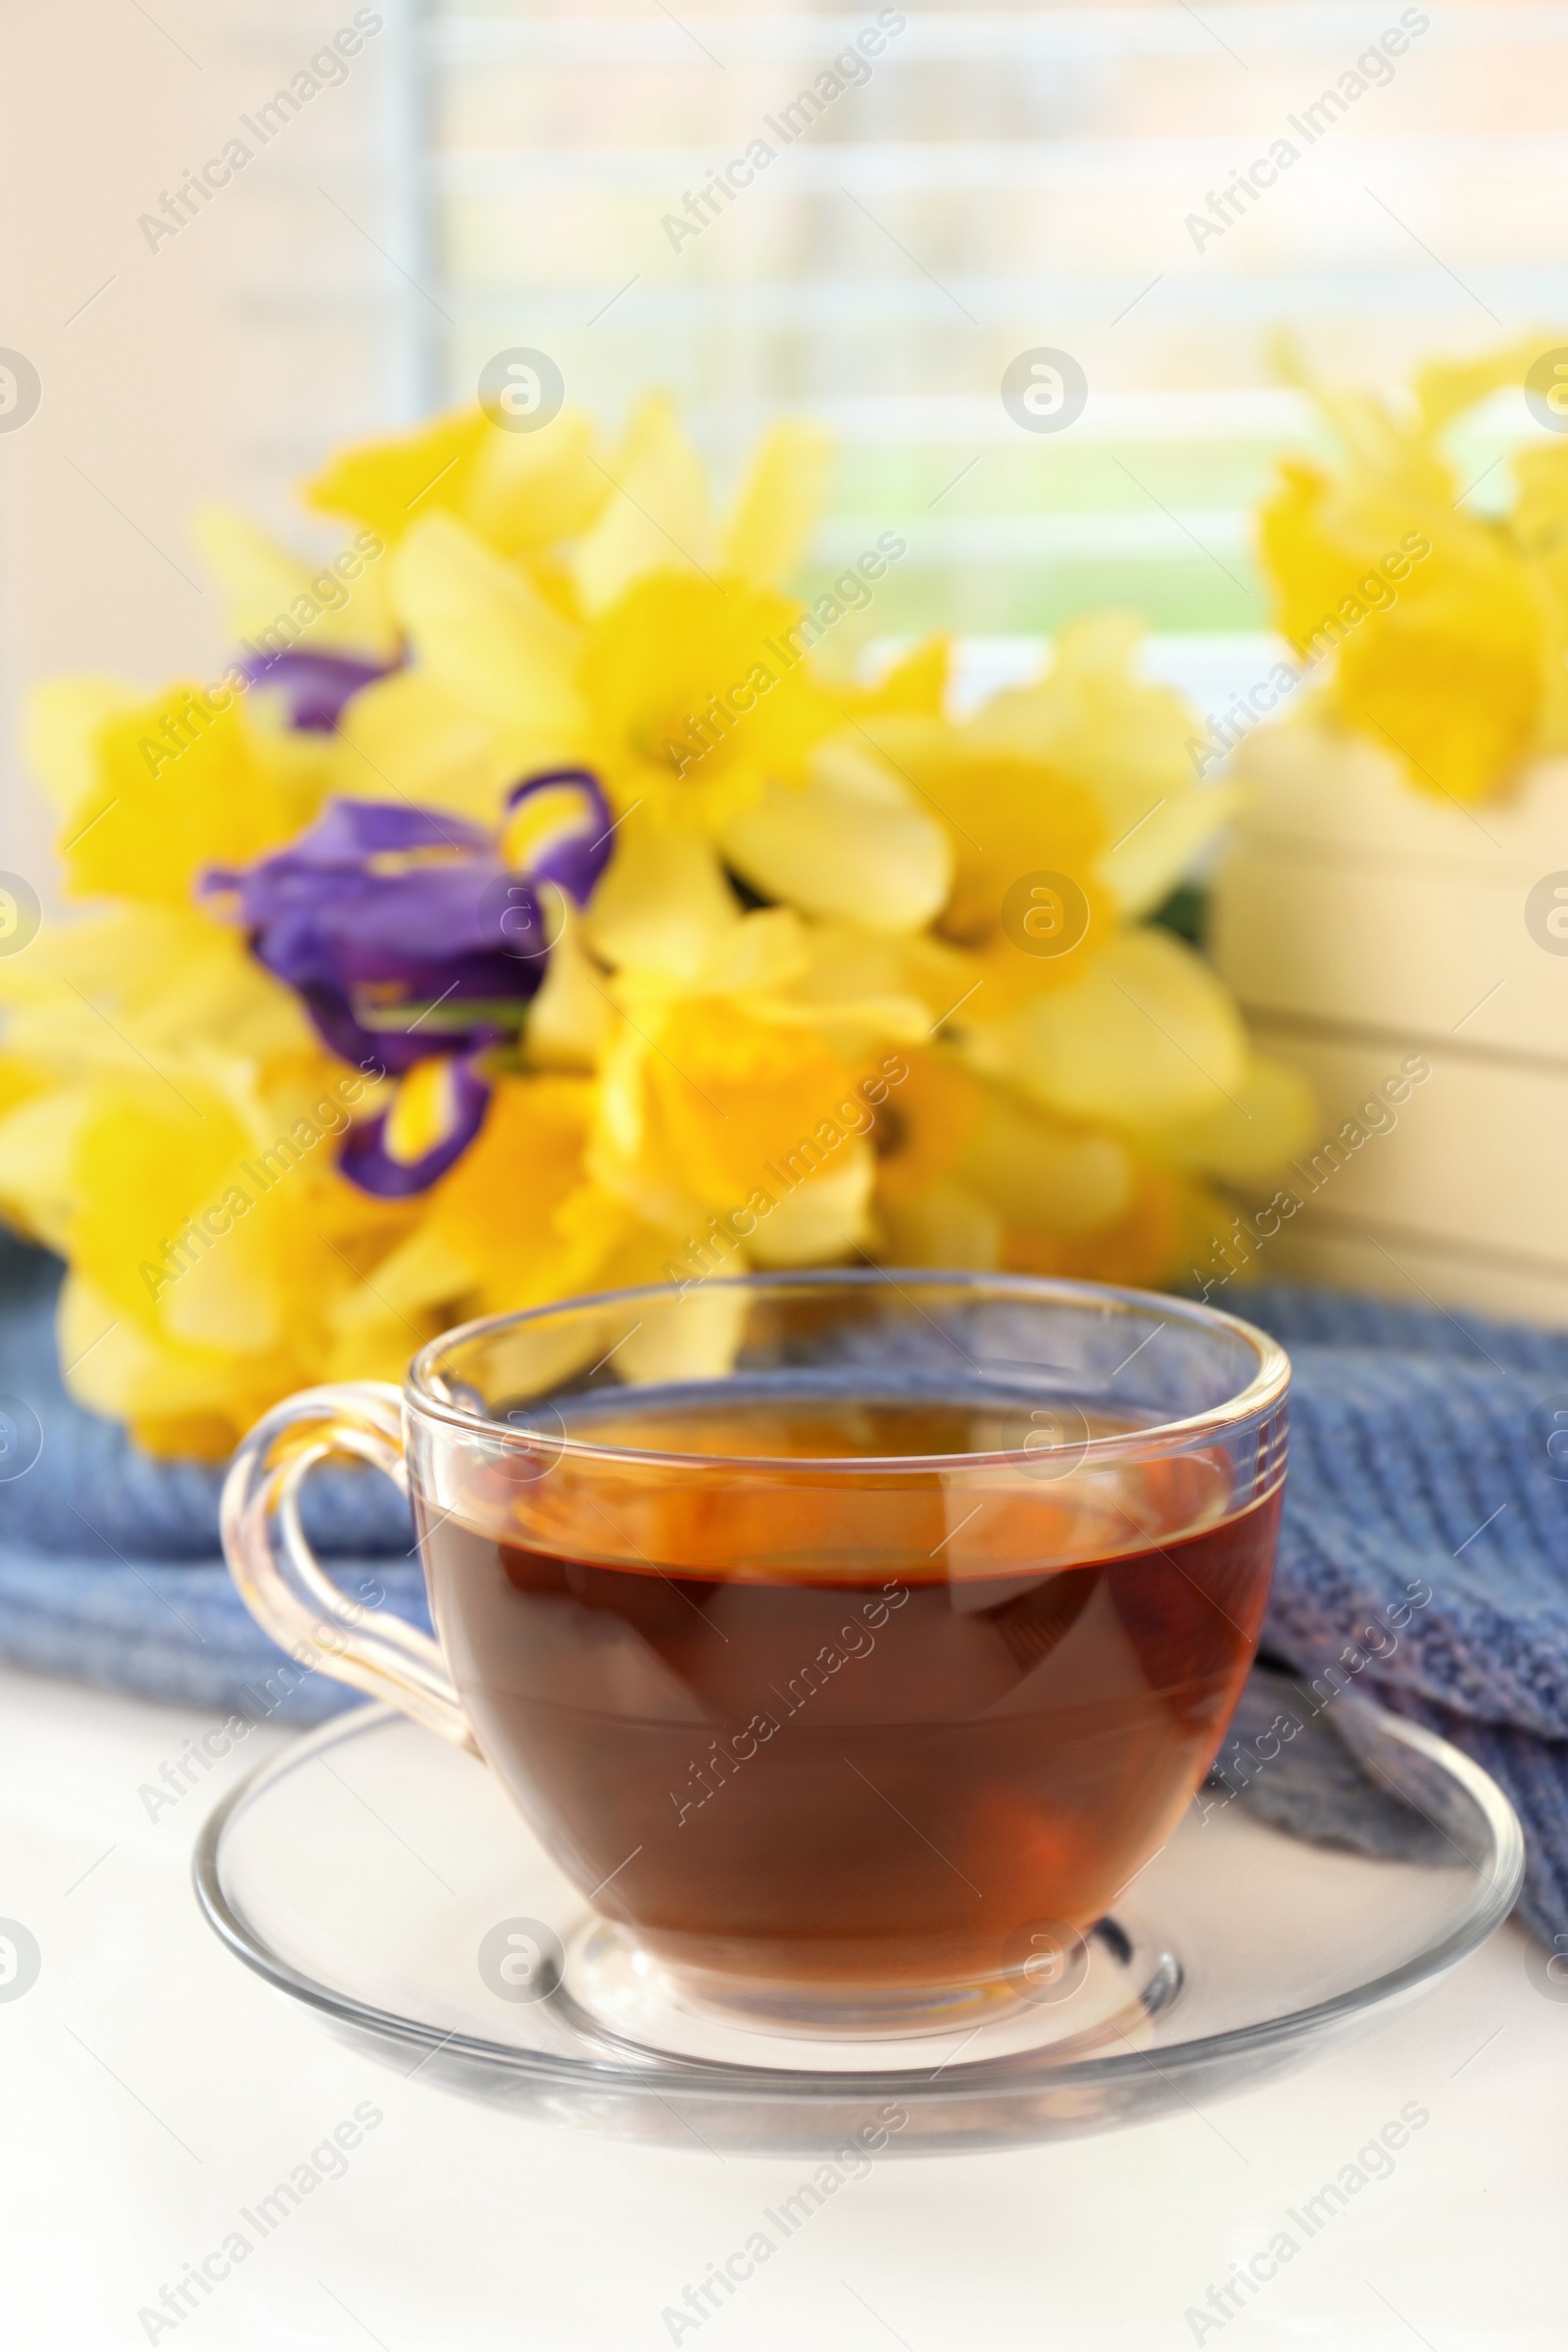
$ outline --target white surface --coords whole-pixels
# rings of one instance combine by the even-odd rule
[[[137,1792],[208,1719],[0,1671],[0,1913],[29,1927],[43,1951],[38,1982],[0,2009],[1,2343],[45,2352],[172,2343],[205,2352],[380,2344],[385,2352],[652,2352],[673,2340],[661,2313],[743,2241],[808,2169],[797,2161],[649,2151],[506,2119],[377,2068],[332,2039],[230,1959],[198,1916],[187,1879],[191,1840],[219,1789],[282,1737],[264,1730],[153,1822]],[[1527,1938],[1511,1926],[1412,2013],[1343,2054],[1262,2091],[1148,2127],[1013,2155],[884,2165],[844,2188],[719,2310],[678,2341],[710,2352],[1153,2352],[1201,2342],[1272,2352],[1318,2342],[1389,2352],[1543,2352],[1568,2344],[1568,2235],[1561,2225],[1568,2011],[1530,1982]],[[136,2316],[367,2099],[385,2120],[192,2314],[152,2340]],[[1199,2337],[1185,2316],[1411,2100],[1431,2123],[1237,2315]]]

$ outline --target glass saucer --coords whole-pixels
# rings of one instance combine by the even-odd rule
[[[525,2114],[663,2144],[698,2141],[721,2151],[934,2153],[1007,2147],[1117,2125],[1250,2087],[1394,2015],[1485,1940],[1509,1913],[1523,1874],[1523,1837],[1507,1800],[1480,1768],[1437,1738],[1347,1694],[1323,1722],[1301,1707],[1303,1739],[1234,1797],[1206,1789],[1086,1941],[1074,1970],[996,2021],[898,2041],[801,2040],[704,2016],[591,1911],[513,1809],[498,1781],[473,1758],[382,1706],[341,1715],[290,1746],[234,1788],[206,1824],[194,1859],[197,1896],[212,1926],[242,1961],[340,2035],[396,2070]],[[1243,1706],[1272,1705],[1297,1686],[1257,1674]]]

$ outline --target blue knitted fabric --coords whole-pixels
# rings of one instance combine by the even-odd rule
[[[1546,1451],[1552,1405],[1568,1406],[1568,1336],[1495,1325],[1475,1316],[1281,1285],[1246,1292],[1242,1310],[1289,1348],[1294,1365],[1291,1471],[1265,1649],[1322,1687],[1331,1666],[1349,1686],[1436,1731],[1476,1759],[1504,1788],[1526,1825],[1530,1855],[1522,1914],[1539,1935],[1568,1934],[1568,1467]],[[220,1559],[217,1528],[220,1467],[151,1462],[117,1428],[73,1406],[60,1384],[53,1331],[55,1261],[0,1239],[0,1398],[21,1397],[43,1425],[42,1453],[25,1475],[0,1480],[0,1658],[107,1686],[276,1720],[314,1721],[355,1700],[340,1685],[289,1666],[244,1611]],[[428,1625],[407,1510],[385,1480],[350,1471],[320,1475],[307,1492],[306,1526],[324,1560],[348,1590]]]
[[[1236,1308],[1284,1343],[1293,1360],[1291,1457],[1280,1547],[1264,1644],[1307,1680],[1323,1682],[1335,1662],[1351,1687],[1446,1738],[1486,1769],[1509,1796],[1527,1831],[1527,1869],[1519,1915],[1544,1942],[1568,1931],[1568,1334],[1501,1324],[1465,1312],[1281,1285],[1246,1291]],[[1415,1608],[1390,1646],[1390,1610],[1429,1587],[1433,1600]]]
[[[60,1275],[58,1262],[0,1234],[0,1413],[18,1398],[41,1423],[42,1450],[24,1475],[0,1478],[0,1659],[150,1696],[281,1721],[314,1722],[360,1700],[358,1693],[284,1657],[244,1609],[221,1558],[218,1516],[223,1465],[154,1461],[131,1445],[122,1428],[81,1410],[66,1396],[58,1365],[54,1309]],[[350,1593],[429,1626],[422,1575],[415,1559],[408,1508],[388,1482],[371,1472],[322,1472],[307,1486],[304,1514],[308,1534],[332,1575]]]

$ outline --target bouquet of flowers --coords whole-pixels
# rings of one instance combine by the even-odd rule
[[[1536,412],[1557,434],[1568,434],[1568,370],[1539,335],[1469,362],[1430,364],[1419,371],[1407,399],[1309,386],[1342,446],[1342,463],[1332,471],[1305,460],[1289,461],[1261,517],[1261,553],[1275,592],[1276,622],[1299,660],[1280,667],[1283,690],[1304,675],[1329,679],[1300,713],[1309,724],[1373,747],[1419,790],[1469,806],[1505,795],[1534,759],[1568,750],[1568,437],[1514,451],[1510,503],[1499,514],[1471,500],[1487,479],[1465,483],[1443,444],[1452,425],[1502,385],[1523,385]]]
[[[1215,1185],[1263,1178],[1305,1134],[1301,1086],[1254,1054],[1221,983],[1186,943],[1151,920],[1229,803],[1195,777],[1181,699],[1134,676],[1135,625],[1112,616],[1065,631],[1044,675],[960,721],[950,713],[948,646],[923,644],[865,686],[813,650],[904,547],[892,533],[809,604],[791,597],[826,473],[824,438],[801,421],[771,431],[723,516],[667,402],[650,400],[612,449],[571,411],[521,433],[477,409],[339,456],[305,493],[350,536],[318,570],[226,513],[199,517],[203,553],[227,598],[239,650],[220,677],[145,693],[100,678],[46,688],[30,717],[31,759],[60,808],[67,891],[95,905],[0,965],[11,1017],[0,1067],[0,1208],[66,1260],[59,1342],[73,1394],[161,1454],[219,1455],[280,1396],[321,1379],[400,1378],[415,1347],[457,1320],[605,1287],[850,1259],[1161,1280],[1187,1265],[1222,1217]]]

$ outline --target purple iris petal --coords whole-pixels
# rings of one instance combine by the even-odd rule
[[[345,705],[364,688],[401,666],[401,662],[379,662],[368,658],[295,650],[270,655],[251,655],[239,664],[253,684],[280,690],[287,702],[291,725],[295,730],[329,733],[337,728]]]
[[[397,1074],[433,1055],[465,1054],[516,1034],[544,974],[548,943],[542,908],[528,885],[503,867],[490,835],[453,814],[403,806],[336,799],[294,844],[243,870],[208,872],[199,887],[205,896],[232,896],[258,960],[300,994],[326,1045],[343,1058]],[[538,939],[538,953],[527,952],[530,933]]]
[[[340,1149],[338,1163],[341,1174],[361,1190],[379,1198],[407,1198],[425,1191],[454,1164],[477,1134],[483,1122],[493,1089],[466,1062],[460,1060],[448,1064],[453,1095],[451,1118],[445,1133],[424,1154],[413,1161],[394,1157],[386,1148],[390,1112],[352,1125]]]
[[[521,780],[508,792],[503,829],[512,867],[532,879],[554,881],[582,906],[609,860],[613,845],[612,815],[603,790],[593,773],[579,767],[545,771]],[[529,824],[534,816],[539,820],[537,832]]]

